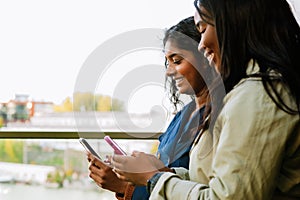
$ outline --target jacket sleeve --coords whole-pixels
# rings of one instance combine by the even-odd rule
[[[189,172],[186,168],[180,167],[176,167],[178,168],[172,168],[179,177],[184,180],[189,180]]]
[[[299,122],[299,118],[287,114],[283,111],[278,109],[277,107],[265,92],[263,87],[260,81],[247,81],[233,91],[226,97],[225,104],[218,118],[214,128],[214,136],[218,142],[215,147],[215,154],[213,159],[212,172],[212,176],[208,185],[189,181],[180,180],[179,176],[168,174],[161,176],[151,194],[150,199],[165,199],[180,200],[187,199],[191,200],[241,199],[270,199],[273,195],[282,162],[285,149],[285,144],[293,129]],[[196,165],[197,161],[191,160]]]

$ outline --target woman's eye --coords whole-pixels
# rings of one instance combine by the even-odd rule
[[[200,23],[197,27],[198,30],[200,34],[203,34],[206,30],[207,24],[203,23]]]
[[[202,29],[199,30],[200,34],[203,34],[206,30],[206,28]]]
[[[180,64],[182,59],[176,59],[178,60],[173,60],[173,63],[176,64]]]
[[[206,26],[201,25],[201,26],[198,27],[198,30],[200,34],[203,34],[206,30]]]

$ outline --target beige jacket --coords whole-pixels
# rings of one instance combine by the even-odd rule
[[[170,173],[164,173],[160,178],[151,194],[150,199],[154,200],[166,199],[177,200],[206,200],[229,199],[233,200],[248,199],[252,200],[283,199],[300,199],[300,122],[299,115],[290,115],[278,108],[266,93],[259,78],[248,78],[241,81],[224,99],[224,106],[216,122],[213,135],[205,131],[200,140],[192,149],[190,161],[190,168],[188,175],[182,170],[177,170],[180,176]],[[283,88],[281,84],[278,84],[277,89],[286,100],[290,99],[287,90]],[[247,72],[249,74],[259,71],[257,64],[254,68],[249,65]],[[182,180],[183,177],[191,180]]]

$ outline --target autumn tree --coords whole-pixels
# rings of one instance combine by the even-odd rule
[[[67,97],[62,103],[61,105],[55,105],[54,107],[54,111],[57,112],[72,112],[73,110],[73,104],[70,97]]]
[[[97,111],[105,112],[113,110],[112,109],[112,102],[110,97],[108,96],[98,96],[97,107]]]
[[[120,100],[111,98],[110,96],[104,95],[94,95],[91,93],[74,93],[73,100],[74,98],[73,106],[73,110],[76,111],[98,111],[102,112],[113,111],[122,111],[123,109],[123,104]]]
[[[95,109],[95,102],[94,104],[95,99],[93,94],[91,93],[81,93],[77,92],[79,93],[74,93],[73,98],[73,107],[74,111],[94,111]]]

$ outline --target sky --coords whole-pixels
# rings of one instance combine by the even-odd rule
[[[72,96],[74,90],[76,79],[83,64],[92,52],[104,42],[115,36],[132,30],[144,28],[166,28],[184,18],[194,14],[193,1],[179,0],[135,0],[123,1],[119,0],[111,1],[87,0],[53,0],[49,1],[41,0],[12,0],[10,1],[1,1],[0,6],[0,20],[1,24],[0,43],[0,55],[1,53],[0,65],[2,70],[0,81],[1,89],[0,102],[6,102],[11,99],[13,99],[15,94],[28,94],[34,100],[52,101],[55,103],[60,103],[68,96]],[[110,80],[110,84],[105,84],[107,89],[112,82],[117,82],[118,78],[117,73],[125,73],[127,67],[123,66],[114,73]],[[103,90],[103,93],[109,94],[112,92]]]
[[[127,32],[138,29],[151,28],[165,29],[185,18],[194,14],[193,0],[132,0],[124,1],[120,0],[110,1],[88,0],[53,0],[49,1],[41,0],[13,0],[7,1],[1,0],[0,5],[0,22],[1,26],[0,39],[0,66],[2,71],[0,81],[1,89],[0,102],[6,102],[14,98],[15,94],[27,94],[32,99],[38,101],[51,101],[57,104],[61,103],[67,96],[71,97],[76,88],[77,80],[91,54],[108,41]],[[126,53],[110,63],[109,67],[103,68],[105,73],[98,74],[97,84],[94,93],[113,95],[119,82],[136,68],[145,65],[162,65],[163,57],[159,50],[141,50]],[[165,95],[161,81],[164,75],[162,70],[160,80],[151,84],[147,82],[136,87],[130,93],[126,100],[132,103],[127,106],[137,110],[148,109],[155,104],[159,104]],[[300,9],[299,0],[295,5],[297,13]],[[298,0],[291,0],[292,4]]]

